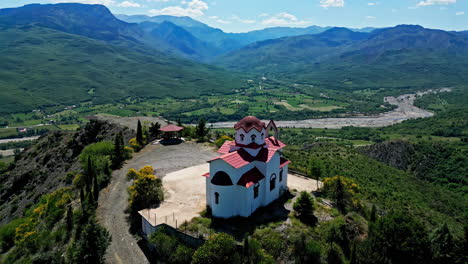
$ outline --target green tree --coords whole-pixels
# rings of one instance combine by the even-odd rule
[[[433,258],[433,262],[437,264],[450,263],[454,263],[455,257],[454,259],[455,245],[452,235],[446,223],[434,230],[430,237],[431,246]]]
[[[337,208],[340,212],[344,214],[346,211],[345,196],[343,184],[341,180],[341,178],[340,176],[337,180],[336,184],[335,195],[335,201]]]
[[[170,260],[168,261],[171,263],[179,264],[183,264],[190,263],[192,259],[192,257],[194,253],[194,249],[193,249],[182,244],[179,244],[173,253]]]
[[[165,233],[164,229],[159,229],[150,236],[149,240],[155,247],[157,256],[162,260],[166,262],[169,260],[176,249],[178,245],[178,243],[177,239]]]
[[[301,221],[309,223],[313,223],[313,221],[315,218],[313,214],[314,205],[313,200],[311,196],[308,192],[304,191],[302,191],[299,196],[296,200],[293,205],[293,208],[297,216]]]
[[[233,237],[225,233],[217,233],[212,236],[200,247],[196,250],[193,256],[192,260],[192,264],[212,264],[229,263],[236,264],[241,263],[239,254],[237,252],[236,246],[236,242]]]
[[[73,209],[71,205],[68,205],[67,208],[66,219],[67,231],[70,233],[73,229]]]
[[[106,229],[100,226],[96,221],[94,217],[91,217],[85,226],[77,239],[71,246],[69,253],[71,263],[90,264],[97,264],[104,263],[105,258],[105,253],[111,241],[111,237]]]
[[[161,129],[161,124],[158,122],[154,123],[152,123],[149,129],[149,131],[151,138],[159,138],[161,134],[160,127]]]
[[[363,264],[380,263],[406,263],[421,264],[430,262],[430,246],[425,228],[421,223],[411,216],[409,212],[391,212],[386,216],[379,218],[373,226],[369,230],[368,238],[362,243],[358,249],[358,256],[359,262]]]
[[[314,160],[311,161],[310,168],[310,175],[316,180],[317,184],[317,191],[319,188],[319,181],[322,176],[322,165],[319,161],[314,159]]]
[[[208,135],[208,133],[209,129],[206,126],[206,122],[204,118],[201,118],[199,121],[197,126],[196,127],[196,135],[198,140],[200,141],[204,141],[206,136]]]
[[[326,253],[326,259],[328,264],[340,264],[344,263],[343,258],[343,254],[341,249],[337,244],[333,243],[327,248]]]
[[[121,167],[121,165],[125,159],[125,146],[122,132],[119,132],[116,136],[114,142],[114,149],[112,157],[112,167],[113,169],[117,169]]]
[[[312,239],[305,234],[301,233],[298,240],[294,241],[294,246],[293,253],[294,251],[295,262],[299,264],[317,264],[321,263],[321,259],[322,249],[320,243]]]
[[[350,260],[349,264],[357,264],[356,248],[356,244],[354,243],[352,248]]]
[[[137,141],[140,146],[143,146],[144,144],[143,133],[142,126],[140,120],[138,120],[137,127],[136,141]]]
[[[370,217],[370,222],[375,222],[377,218],[377,212],[376,212],[377,210],[375,204],[373,204],[372,207]]]
[[[285,250],[286,246],[284,237],[278,232],[270,228],[263,228],[261,229],[257,229],[253,235],[253,238],[257,240],[269,255],[273,256],[275,259],[279,258],[280,254]]]

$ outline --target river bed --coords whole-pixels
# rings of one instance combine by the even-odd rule
[[[397,106],[397,108],[391,111],[372,116],[347,117],[337,118],[325,118],[301,120],[279,121],[275,120],[276,126],[281,127],[310,128],[323,128],[338,129],[346,126],[365,127],[382,127],[391,125],[402,122],[409,119],[430,117],[435,114],[431,112],[414,106],[414,102],[416,97],[431,93],[450,92],[452,88],[439,88],[441,89],[430,90],[418,92],[414,94],[404,94],[397,97],[390,96],[384,98],[384,102]],[[218,128],[232,128],[236,122],[217,122],[215,123],[208,123],[209,127]]]

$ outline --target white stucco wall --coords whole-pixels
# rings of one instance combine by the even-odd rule
[[[249,217],[254,211],[260,207],[266,206],[277,199],[287,188],[287,176],[288,170],[287,166],[283,167],[283,178],[281,182],[279,181],[280,165],[280,153],[276,152],[268,163],[258,161],[254,161],[240,168],[236,169],[221,159],[215,160],[210,162],[210,176],[206,180],[206,194],[207,204],[211,207],[213,215],[217,217],[226,218],[237,216]],[[259,181],[259,194],[257,198],[254,198],[254,185],[248,187],[236,185],[242,175],[254,168],[255,166],[261,171],[265,178]],[[216,173],[222,171],[230,176],[233,185],[229,186],[221,186],[212,184],[211,181]],[[276,179],[275,188],[270,191],[270,179],[273,174],[276,174]],[[215,204],[215,193],[219,192],[219,203]]]
[[[238,144],[240,144],[247,145],[251,143],[254,142],[260,145],[265,143],[265,139],[267,134],[267,131],[263,128],[260,132],[258,131],[254,128],[247,132],[242,128],[241,128],[237,130],[236,131],[235,139]],[[251,137],[252,135],[256,136],[254,141],[252,141]],[[244,140],[241,139],[241,134],[245,135],[244,136]]]

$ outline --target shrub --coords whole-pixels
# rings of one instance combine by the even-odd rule
[[[171,263],[181,264],[190,263],[192,259],[192,257],[194,253],[194,249],[188,247],[182,244],[179,244],[176,249],[173,253],[170,260]]]
[[[178,245],[178,243],[177,239],[165,233],[163,229],[159,229],[150,236],[149,241],[153,244],[154,244],[156,249],[156,253],[162,260],[167,261],[168,261],[176,249]]]
[[[133,151],[138,152],[142,149],[142,145],[138,142],[136,138],[133,138],[129,140],[129,143],[130,145],[133,149]]]
[[[212,236],[200,247],[196,250],[193,256],[192,261],[193,264],[230,263],[234,264],[241,263],[239,254],[237,253],[236,246],[236,242],[233,237],[227,234],[223,233],[217,233]]]
[[[280,256],[281,252],[283,252],[286,246],[285,244],[285,240],[280,233],[277,232],[270,228],[264,228],[262,229],[257,229],[253,235],[253,239],[254,238],[259,241],[262,247],[267,253],[271,255],[276,259]]]
[[[224,135],[222,136],[215,141],[215,144],[218,148],[222,146],[225,142],[226,141],[231,141],[234,139],[226,135]]]
[[[127,180],[133,180],[137,179],[137,178],[139,174],[135,169],[131,168],[127,173],[126,176]]]
[[[128,189],[129,195],[129,207],[134,213],[140,210],[159,204],[164,198],[162,184],[161,180],[154,175],[150,174],[143,174],[139,172],[136,179],[133,183]],[[149,166],[144,172],[150,168],[152,172],[153,169]]]

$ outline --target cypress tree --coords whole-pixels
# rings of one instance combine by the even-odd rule
[[[94,202],[97,203],[99,194],[99,184],[98,182],[96,173],[93,173],[93,194]]]
[[[83,212],[84,210],[85,212],[85,202],[86,204],[84,190],[83,188],[85,187],[81,187],[80,190],[80,200]]]
[[[71,205],[68,205],[67,208],[66,220],[67,228],[68,232],[71,232],[73,228],[73,210]]]
[[[201,141],[203,141],[205,137],[208,133],[208,129],[206,127],[206,122],[203,117],[199,121],[197,126],[196,127],[196,132],[197,138]]]
[[[136,140],[142,147],[143,143],[143,135],[142,126],[140,120],[138,120],[137,129]]]
[[[86,193],[90,193],[91,192],[92,182],[93,167],[91,157],[89,156],[88,155],[87,164],[85,176],[85,179]]]
[[[112,167],[115,169],[119,168],[124,160],[124,149],[123,136],[122,132],[119,132],[116,136],[114,142],[114,150],[112,163]]]
[[[337,208],[340,212],[344,214],[346,210],[345,206],[344,187],[340,177],[338,177],[338,179],[336,183],[336,187],[335,194]]]
[[[244,238],[243,249],[243,255],[244,263],[250,263],[249,252],[249,239],[247,234]]]
[[[375,203],[372,207],[370,216],[370,220],[371,222],[375,222],[376,220],[377,215],[376,214],[376,208]]]
[[[357,264],[356,249],[356,244],[354,243],[352,248],[351,257],[350,255],[350,260],[349,264]]]

